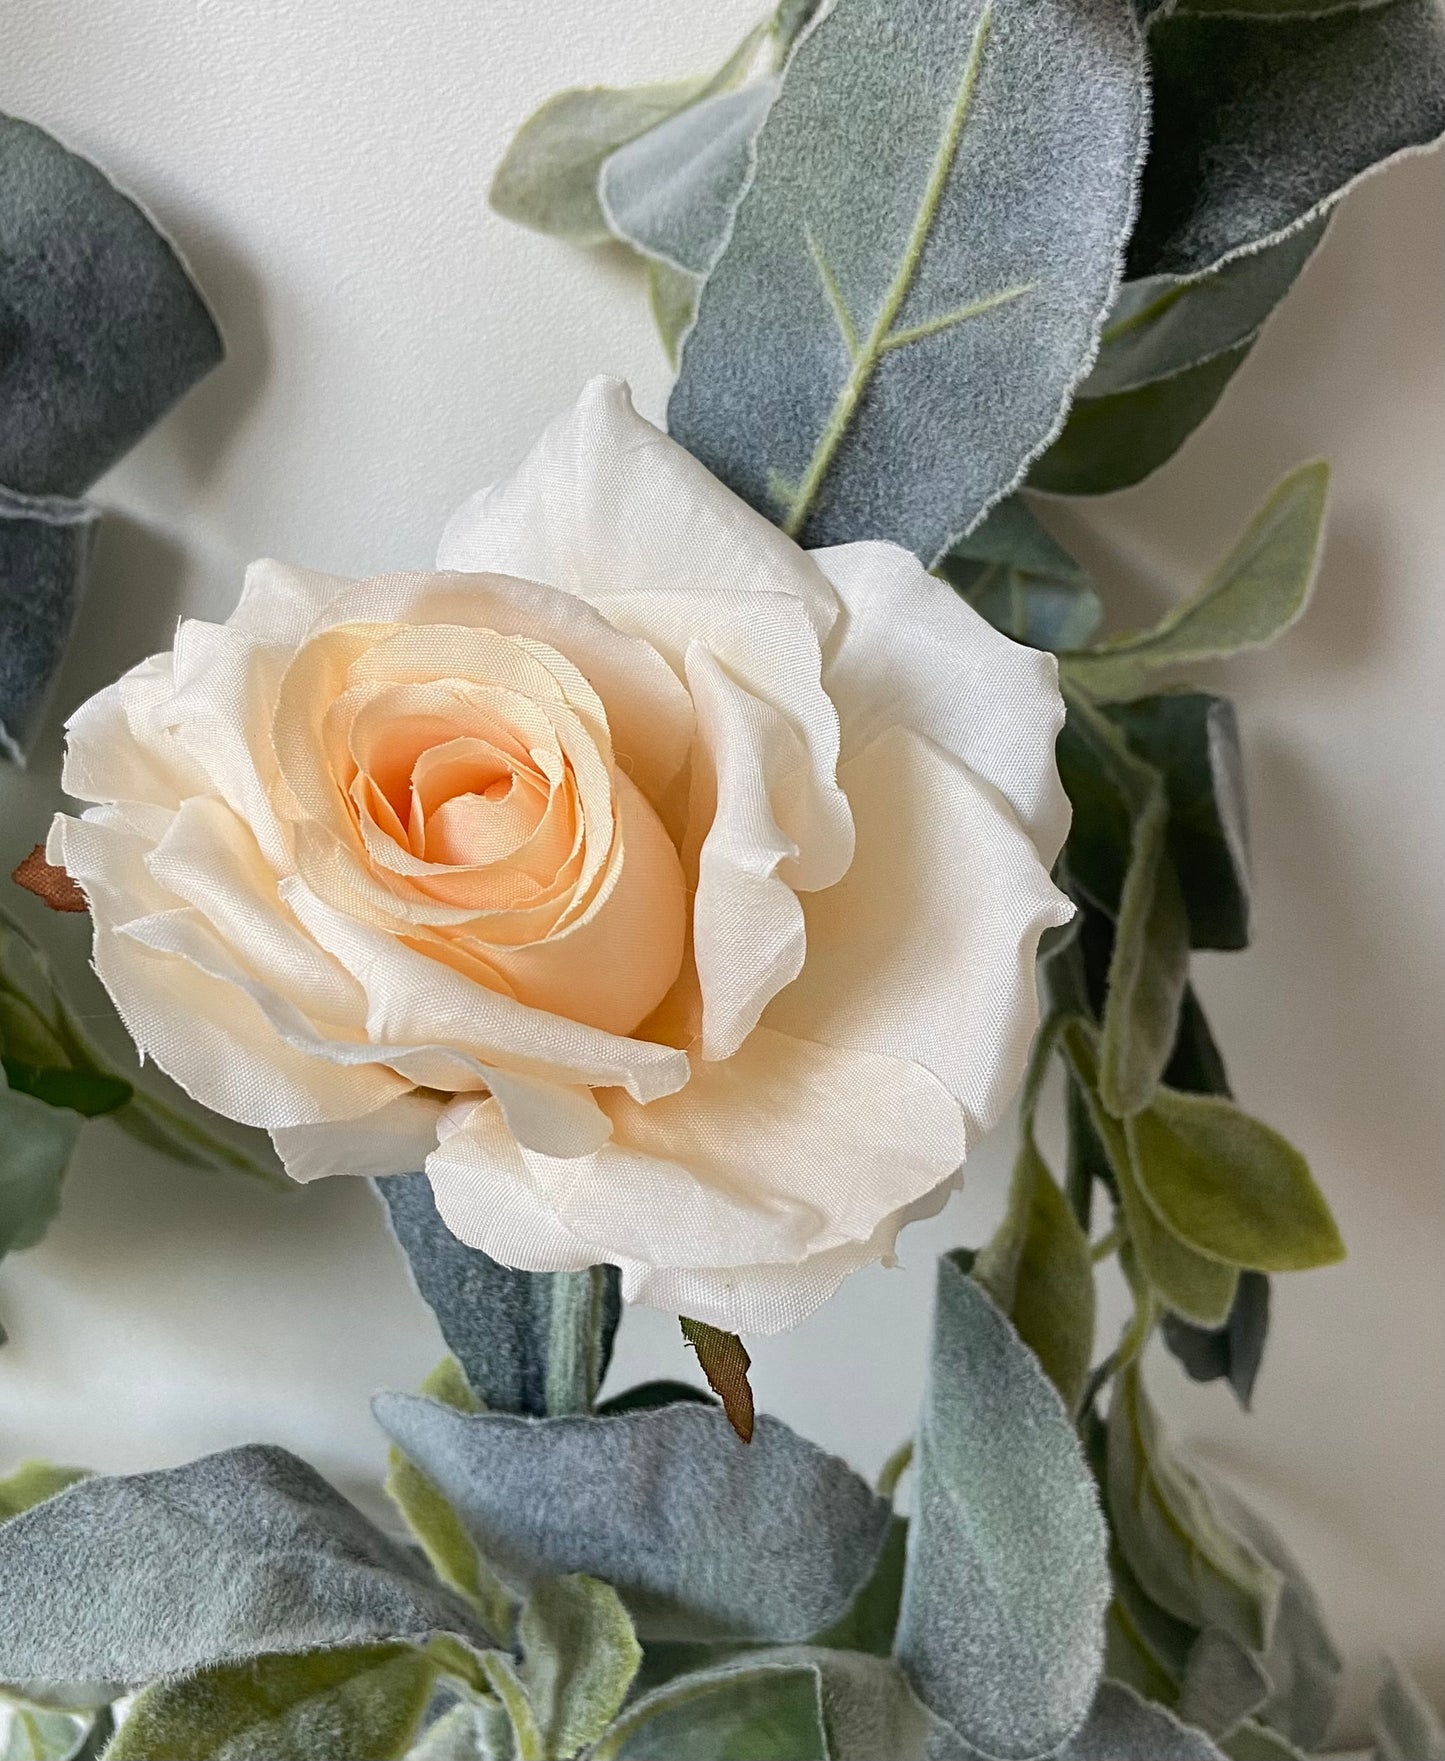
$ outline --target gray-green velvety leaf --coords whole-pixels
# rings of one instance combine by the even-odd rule
[[[1229,1761],[1309,1761],[1306,1755],[1275,1730],[1249,1719],[1220,1744],[1222,1752]]]
[[[1102,1660],[1103,1617],[1109,1598],[1105,1529],[1089,1469],[1058,1393],[983,1289],[951,1256],[940,1261],[931,1364],[915,1467],[917,1507],[910,1529],[909,1558],[896,1654],[920,1698],[973,1746],[1001,1758],[1038,1756],[1059,1747],[1085,1722]]]
[[[1219,1628],[1207,1627],[1198,1634],[1188,1654],[1175,1712],[1185,1722],[1199,1727],[1217,1739],[1227,1736],[1268,1702],[1272,1685],[1257,1655]]]
[[[1057,495],[1095,495],[1109,493],[1138,484],[1167,462],[1211,413],[1252,346],[1252,339],[1177,373],[1107,397],[1077,396],[1061,433],[1029,470],[1028,487]]]
[[[1079,393],[1085,398],[1113,397],[1197,366],[1252,339],[1290,288],[1323,238],[1329,218],[1324,215],[1281,240],[1197,277],[1155,275],[1123,283],[1104,328],[1099,354]]]
[[[1258,1652],[1265,1650],[1284,1580],[1282,1575],[1227,1521],[1209,1487],[1178,1456],[1168,1442],[1144,1390],[1137,1365],[1131,1365],[1116,1378],[1108,1423],[1106,1486],[1112,1528],[1121,1553],[1147,1595],[1177,1619],[1200,1627],[1217,1626],[1246,1648]]]
[[[426,1175],[419,1173],[384,1177],[374,1182],[385,1202],[393,1230],[408,1259],[419,1292],[435,1313],[441,1331],[477,1396],[489,1410],[536,1415],[588,1411],[607,1368],[621,1311],[619,1277],[613,1266],[575,1273],[535,1274],[506,1268],[458,1240],[440,1219]]]
[[[1120,241],[1129,226],[1146,109],[1136,26],[1124,0],[992,0],[852,0],[824,17],[799,44],[757,142],[756,169],[725,248],[705,286],[669,407],[669,430],[732,488],[811,547],[863,537],[895,539],[931,562],[1018,481],[1028,460],[1047,442],[1092,351],[1097,324],[1114,291]]]
[[[1194,1381],[1205,1382],[1227,1379],[1241,1405],[1248,1411],[1268,1332],[1270,1301],[1270,1278],[1254,1270],[1242,1272],[1229,1315],[1222,1327],[1211,1329],[1197,1327],[1173,1314],[1164,1315],[1161,1333],[1170,1352]]]
[[[510,1727],[502,1715],[502,1723],[507,1726],[505,1747],[489,1742],[489,1733],[477,1708],[466,1702],[460,1702],[436,1719],[406,1753],[406,1761],[511,1761]]]
[[[749,1446],[734,1436],[721,1410],[689,1403],[606,1418],[533,1420],[490,1414],[467,1416],[418,1397],[383,1394],[374,1404],[380,1425],[458,1510],[485,1556],[520,1589],[540,1578],[581,1571],[610,1583],[623,1595],[645,1639],[806,1639],[840,1617],[875,1567],[889,1521],[889,1506],[844,1464],[764,1415]]]
[[[209,1670],[183,1681],[149,1687],[136,1699],[107,1754],[106,1761],[340,1761],[393,1761],[403,1755],[419,1728],[436,1679],[436,1667],[424,1652],[401,1644],[266,1657]]]
[[[707,1391],[692,1384],[665,1379],[660,1379],[636,1385],[599,1402],[595,1410],[599,1416],[612,1416],[636,1410],[646,1410],[669,1405],[682,1401],[711,1406],[717,1404],[715,1397]]]
[[[528,1598],[518,1622],[518,1637],[523,1655],[522,1677],[541,1729],[548,1755],[567,1761],[600,1737],[623,1703],[643,1657],[627,1612],[615,1590],[595,1578],[575,1575],[539,1581]]]
[[[1181,1094],[1160,1087],[1148,1107],[1127,1122],[1133,1170],[1144,1196],[1162,1223],[1195,1250],[1230,1264],[1268,1272],[1304,1270],[1338,1261],[1345,1253],[1336,1225],[1303,1157],[1287,1140],[1222,1097]]]
[[[439,1586],[413,1554],[392,1542],[303,1462],[280,1448],[249,1446],[210,1455],[180,1468],[133,1476],[88,1478],[0,1527],[0,1680],[97,1678],[140,1684],[268,1654],[369,1643],[446,1630],[486,1640],[474,1615],[461,1599]]]
[[[80,1115],[67,1108],[50,1106],[28,1094],[14,1091],[0,1078],[0,1255],[33,1246],[42,1238],[59,1207],[61,1182],[84,1121]]]
[[[1208,1483],[1212,1499],[1233,1528],[1282,1576],[1282,1587],[1269,1645],[1262,1662],[1274,1689],[1259,1716],[1260,1721],[1274,1727],[1302,1749],[1313,1751],[1323,1744],[1338,1708],[1344,1665],[1328,1627],[1322,1606],[1306,1575],[1278,1532],[1231,1488],[1212,1476]]]
[[[1014,495],[997,504],[974,530],[955,543],[937,565],[937,571],[982,615],[1011,638],[1053,652],[1082,646],[1096,627],[1102,612],[1098,596],[1087,574],[1041,525],[1021,497]]]
[[[0,1761],[74,1761],[84,1752],[87,1756],[96,1752],[87,1745],[94,1721],[90,1717],[31,1706],[16,1706],[11,1709],[9,1728]]]
[[[1075,1410],[1089,1370],[1094,1332],[1094,1283],[1089,1243],[1038,1150],[1030,1128],[1024,1134],[1015,1163],[1007,1212],[996,1234],[978,1256],[972,1272],[1011,1321],[1024,1343],[1032,1349],[1069,1410]]]
[[[118,1077],[58,1066],[39,1067],[6,1056],[1,1061],[11,1092],[28,1094],[52,1107],[67,1108],[87,1118],[105,1115],[127,1104],[134,1092],[130,1084]],[[4,1043],[3,1026],[0,1026],[0,1043]]]
[[[0,486],[0,753],[13,760],[22,759],[41,721],[50,686],[59,667],[86,585],[97,511],[88,505],[57,497],[22,495]],[[12,368],[9,355],[0,361],[0,448],[5,444],[4,383]],[[5,124],[0,118],[0,163],[5,149]],[[0,273],[3,269],[3,227],[0,223]],[[4,320],[4,295],[0,293],[0,323]]]
[[[191,385],[220,361],[224,350],[215,323],[173,249],[134,202],[120,193],[99,169],[26,121],[0,115],[0,328],[7,340],[0,366],[0,483],[25,495],[78,496],[130,448]]]
[[[1247,946],[1250,934],[1250,883],[1246,803],[1236,715],[1229,700],[1197,692],[1171,692],[1109,706],[1108,716],[1123,731],[1131,749],[1162,775],[1169,806],[1167,845],[1185,903],[1192,948],[1237,949]]]
[[[1271,642],[1298,620],[1306,606],[1319,564],[1329,475],[1327,465],[1317,461],[1292,471],[1276,486],[1232,549],[1194,595],[1175,607],[1150,630],[1115,637],[1095,649],[1067,657],[1063,665],[1065,676],[1097,697],[1132,698],[1147,690],[1159,671],[1227,656]]]
[[[1219,1750],[1204,1733],[1185,1724],[1164,1707],[1148,1703],[1133,1690],[1121,1684],[1107,1681],[1101,1683],[1090,1718],[1082,1731],[1059,1755],[1056,1761],[1223,1761]]]
[[[593,1761],[831,1761],[823,1721],[819,1675],[811,1665],[784,1663],[755,1664],[745,1661],[719,1669],[679,1678],[635,1702],[592,1751]]]
[[[647,282],[650,309],[670,364],[676,365],[682,340],[694,320],[701,289],[701,280],[651,260],[647,266]]]
[[[833,1649],[886,1657],[892,1654],[900,1609],[906,1566],[908,1519],[894,1515],[874,1572],[843,1617],[817,1638],[818,1645]]]
[[[976,1752],[919,1701],[896,1663],[884,1657],[813,1647],[768,1656],[794,1656],[815,1665],[821,1682],[823,1716],[828,1742],[829,1761],[962,1761],[981,1761]]]
[[[597,194],[606,222],[614,234],[646,255],[688,275],[708,275],[726,241],[732,219],[752,172],[754,141],[780,86],[776,79],[765,79],[733,92],[719,93],[697,102],[613,153],[602,167]]]
[[[1377,1761],[1445,1761],[1445,1727],[1417,1684],[1403,1667],[1392,1660],[1387,1665],[1386,1675],[1375,1704],[1373,1719]]]
[[[488,197],[492,208],[509,220],[579,244],[600,244],[612,237],[598,199],[598,179],[603,163],[615,151],[694,102],[708,87],[706,76],[634,88],[591,87],[561,92],[548,99],[517,131],[495,173]]]
[[[1390,4],[1279,23],[1274,20],[1176,16],[1157,22],[1150,33],[1154,95],[1154,128],[1142,189],[1141,211],[1129,248],[1129,275],[1192,274],[1263,245],[1314,219],[1363,175],[1397,155],[1430,145],[1445,131],[1445,18],[1435,0],[1393,0]]]

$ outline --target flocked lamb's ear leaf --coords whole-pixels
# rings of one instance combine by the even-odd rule
[[[754,141],[779,88],[776,79],[765,79],[735,91],[717,93],[690,106],[612,154],[602,167],[597,195],[610,231],[646,256],[687,275],[703,278],[712,269],[725,243],[735,210],[743,195],[752,170]]]
[[[1228,1522],[1283,1578],[1269,1645],[1262,1661],[1273,1690],[1259,1717],[1311,1754],[1322,1746],[1339,1705],[1344,1663],[1328,1627],[1321,1603],[1302,1569],[1277,1531],[1230,1487],[1213,1476],[1208,1481],[1209,1496]]]
[[[52,496],[20,495],[0,486],[0,753],[13,760],[22,759],[36,732],[86,586],[97,511],[89,505]],[[0,410],[4,410],[4,383],[12,368],[9,356],[0,366]],[[5,150],[4,120],[0,117],[0,160]],[[0,413],[0,447],[5,446],[4,416]]]
[[[1115,1381],[1108,1422],[1106,1486],[1109,1511],[1118,1548],[1147,1594],[1174,1617],[1199,1627],[1216,1626],[1251,1651],[1265,1651],[1283,1584],[1282,1574],[1228,1521],[1203,1480],[1184,1463],[1170,1445],[1147,1398],[1137,1365],[1130,1365]]]
[[[1376,1761],[1445,1761],[1445,1727],[1416,1682],[1402,1666],[1391,1659],[1373,1711]]]
[[[1345,1250],[1334,1220],[1300,1153],[1279,1134],[1223,1097],[1183,1094],[1160,1087],[1147,1107],[1126,1122],[1130,1153],[1139,1187],[1159,1220],[1181,1240],[1199,1252],[1233,1265],[1268,1272],[1305,1270],[1342,1260]]]
[[[24,1462],[0,1481],[0,1522],[4,1522],[26,1510],[57,1495],[72,1485],[89,1477],[89,1470],[54,1466],[45,1462],[32,1460]]]
[[[706,1391],[691,1384],[668,1379],[659,1379],[635,1385],[598,1403],[595,1410],[598,1416],[614,1416],[637,1410],[646,1410],[671,1405],[681,1401],[707,1405],[714,1405],[715,1397]]]
[[[223,1451],[176,1469],[132,1476],[88,1478],[0,1527],[0,1680],[100,1679],[138,1684],[265,1655],[394,1640],[441,1630],[481,1636],[481,1626],[463,1600],[441,1587],[410,1552],[391,1541],[307,1465],[280,1448],[252,1446]]]
[[[288,1761],[330,1761],[342,1755],[361,1761],[386,1761],[403,1755],[421,1725],[438,1672],[426,1652],[407,1645],[376,1645],[264,1657],[207,1670],[181,1681],[153,1685],[138,1696],[106,1753],[107,1761],[263,1761],[284,1755]]]
[[[512,1728],[502,1709],[494,1703],[488,1708],[461,1701],[430,1724],[419,1739],[406,1753],[405,1761],[511,1761],[514,1751]],[[494,1734],[489,1710],[498,1722]]]
[[[896,1654],[921,1699],[973,1746],[997,1757],[1028,1757],[1053,1752],[1081,1727],[1088,1714],[1102,1661],[1103,1619],[1109,1596],[1105,1530],[1089,1468],[1056,1390],[978,1283],[950,1256],[940,1262],[931,1369],[919,1439],[916,1500]]]
[[[1196,1637],[1187,1656],[1175,1711],[1184,1722],[1195,1725],[1217,1739],[1226,1737],[1268,1702],[1272,1685],[1258,1654],[1243,1646],[1236,1638],[1216,1627],[1205,1627]]]
[[[606,1371],[622,1307],[616,1268],[600,1267],[573,1273],[535,1274],[506,1268],[456,1238],[438,1215],[427,1176],[419,1173],[384,1177],[374,1182],[386,1205],[393,1230],[408,1259],[418,1290],[435,1314],[443,1335],[476,1394],[488,1410],[538,1415],[588,1411]]]
[[[1042,492],[1061,495],[1093,495],[1113,492],[1138,484],[1167,462],[1214,409],[1253,345],[1251,339],[1196,365],[1129,390],[1098,397],[1077,396],[1061,433],[1030,469],[1027,486]]]
[[[1163,779],[1169,810],[1167,842],[1189,919],[1191,948],[1238,949],[1248,945],[1250,930],[1250,884],[1245,794],[1236,715],[1231,701],[1204,693],[1181,691],[1155,695],[1109,706],[1108,717],[1123,731],[1132,751],[1154,767]]]
[[[1082,647],[1096,627],[1102,612],[1098,596],[1086,572],[1046,531],[1021,496],[1013,495],[998,503],[972,532],[957,540],[937,564],[937,570],[987,621],[1015,640],[1053,651]]]
[[[898,1665],[888,1657],[801,1646],[789,1654],[814,1663],[820,1679],[829,1761],[932,1761],[982,1761],[977,1752],[919,1701]]]
[[[1272,20],[1176,16],[1157,22],[1150,34],[1154,91],[1154,128],[1143,183],[1140,214],[1129,249],[1129,275],[1192,274],[1265,244],[1314,219],[1362,176],[1401,153],[1424,148],[1445,133],[1445,18],[1435,0],[1391,0],[1388,4],[1281,23]]]
[[[1220,1328],[1200,1328],[1172,1314],[1165,1314],[1162,1325],[1164,1343],[1192,1380],[1201,1382],[1227,1380],[1241,1405],[1248,1411],[1268,1332],[1270,1299],[1270,1279],[1258,1271],[1243,1271],[1228,1318]]]
[[[1150,630],[1116,637],[1098,647],[1069,657],[1062,663],[1065,675],[1097,697],[1134,698],[1148,689],[1157,672],[1228,656],[1269,643],[1298,620],[1306,607],[1320,558],[1329,473],[1322,461],[1299,466],[1276,486],[1232,549],[1195,594],[1175,607]]]
[[[643,1656],[624,1605],[614,1589],[594,1578],[579,1574],[539,1581],[525,1603],[517,1627],[523,1658],[521,1675],[538,1722],[548,1755],[566,1761],[597,1740],[623,1704]]]
[[[647,264],[647,278],[649,306],[670,364],[676,365],[682,339],[694,320],[702,283],[699,279],[656,261]]]
[[[865,537],[897,540],[930,562],[1016,482],[1028,460],[1047,441],[1092,350],[1095,327],[1113,293],[1120,243],[1130,223],[1146,106],[1136,26],[1124,0],[1024,5],[1015,0],[867,0],[828,13],[797,47],[757,143],[755,173],[702,295],[669,408],[669,430],[732,488],[811,547]],[[1036,127],[1015,126],[1024,104]]]
[[[485,1556],[514,1585],[525,1590],[539,1578],[581,1571],[610,1583],[622,1594],[644,1639],[805,1639],[840,1617],[875,1566],[888,1524],[889,1508],[847,1466],[764,1415],[750,1445],[736,1438],[721,1410],[688,1402],[616,1417],[535,1421],[492,1414],[467,1416],[418,1397],[383,1394],[374,1405],[381,1426],[456,1508]]]
[[[1277,1731],[1254,1720],[1246,1720],[1232,1735],[1221,1743],[1221,1751],[1228,1761],[1309,1761],[1309,1757]]]
[[[884,1545],[873,1573],[841,1620],[818,1636],[817,1644],[833,1649],[886,1657],[892,1655],[906,1569],[908,1520],[895,1515],[891,1520]]]
[[[592,1750],[592,1761],[714,1761],[721,1756],[769,1757],[769,1761],[830,1761],[817,1669],[806,1663],[758,1663],[742,1660],[713,1670],[682,1676],[636,1701]]]
[[[1056,1761],[1224,1761],[1221,1752],[1203,1731],[1188,1726],[1166,1708],[1147,1702],[1135,1691],[1118,1683],[1102,1682],[1086,1726],[1059,1755]]]
[[[217,327],[172,247],[138,208],[93,165],[32,124],[0,114],[0,281],[6,289],[6,349],[0,369],[0,484],[35,496],[78,496],[130,448],[191,385],[219,362],[224,351]]]

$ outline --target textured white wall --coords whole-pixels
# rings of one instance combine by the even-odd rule
[[[1445,992],[1445,843],[1439,789],[1445,562],[1445,160],[1417,161],[1362,189],[1206,430],[1153,483],[1057,521],[1111,585],[1120,613],[1144,615],[1195,578],[1285,467],[1323,453],[1337,469],[1329,550],[1314,611],[1277,650],[1215,672],[1239,701],[1249,757],[1260,909],[1257,946],[1244,956],[1206,956],[1202,978],[1242,1097],[1306,1147],[1352,1246],[1345,1267],[1276,1283],[1276,1328],[1252,1418],[1160,1365],[1154,1381],[1175,1422],[1273,1514],[1315,1572],[1365,1688],[1378,1649],[1395,1648],[1445,1696],[1440,1596],[1445,1555],[1441,1000]],[[598,369],[628,375],[645,410],[660,411],[667,376],[634,279],[624,265],[509,229],[485,208],[487,178],[516,122],[560,84],[670,76],[720,57],[751,17],[753,0],[406,0],[10,0],[0,101],[94,157],[146,203],[187,253],[226,331],[231,357],[100,489],[110,508],[95,584],[31,775],[0,771],[0,854],[7,868],[41,834],[51,806],[60,713],[145,653],[166,645],[177,612],[224,616],[249,558],[265,553],[339,572],[425,565],[450,507],[515,456],[536,427]],[[0,1450],[132,1470],[248,1439],[284,1441],[368,1501],[383,1457],[365,1407],[373,1388],[414,1385],[440,1348],[363,1188],[338,1181],[285,1198],[169,1166],[96,1128],[76,1160],[62,1217],[43,1246],[0,1269],[0,1306],[13,1338],[0,1354]],[[999,1209],[1009,1150],[1003,1133],[976,1156],[965,1196],[904,1240],[906,1270],[862,1275],[806,1328],[755,1349],[761,1401],[871,1470],[911,1425],[920,1387],[934,1253],[986,1233]],[[619,1373],[679,1373],[684,1362],[670,1323],[637,1311],[624,1328]],[[78,988],[85,976],[83,925],[49,920]]]

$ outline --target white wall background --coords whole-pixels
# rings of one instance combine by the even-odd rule
[[[1247,744],[1259,893],[1257,945],[1245,955],[1205,957],[1201,980],[1242,1098],[1306,1147],[1352,1247],[1344,1267],[1276,1282],[1275,1330],[1252,1417],[1158,1364],[1154,1385],[1175,1423],[1275,1517],[1315,1574],[1353,1661],[1357,1707],[1382,1649],[1395,1649],[1445,1698],[1445,1378],[1442,1001],[1445,996],[1445,837],[1440,802],[1445,581],[1445,159],[1415,161],[1362,188],[1208,426],[1155,481],[1056,521],[1108,583],[1120,615],[1146,615],[1194,580],[1284,468],[1325,453],[1337,472],[1328,556],[1311,616],[1275,650],[1224,669],[1210,682],[1237,695]],[[484,204],[488,175],[520,118],[561,84],[674,76],[719,58],[753,16],[745,0],[174,0],[10,0],[0,101],[95,158],[150,208],[187,254],[227,333],[229,361],[100,487],[109,508],[94,588],[30,774],[0,771],[0,855],[6,869],[42,834],[53,800],[61,713],[168,638],[178,612],[224,617],[248,559],[266,553],[340,573],[425,565],[452,505],[514,458],[535,429],[598,369],[627,375],[647,412],[661,411],[667,373],[630,271],[503,225]],[[370,1503],[383,1458],[365,1403],[376,1387],[415,1385],[441,1347],[363,1187],[337,1181],[279,1198],[237,1180],[182,1172],[96,1127],[76,1157],[62,1217],[43,1246],[0,1267],[0,1463],[31,1454],[129,1471],[249,1439],[282,1441]],[[934,1254],[985,1235],[1000,1208],[1010,1146],[1004,1131],[975,1158],[965,1196],[904,1240],[905,1270],[861,1275],[805,1328],[754,1350],[760,1401],[871,1471],[910,1427],[920,1390]],[[685,1371],[672,1323],[638,1310],[624,1327],[617,1376]],[[45,922],[88,1009],[101,1009],[84,964],[84,924]]]

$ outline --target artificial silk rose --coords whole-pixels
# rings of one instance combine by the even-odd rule
[[[56,821],[48,852],[86,889],[95,922],[95,963],[136,1043],[199,1101],[268,1131],[294,1177],[428,1170],[440,1212],[457,1236],[510,1265],[538,1271],[616,1263],[626,1297],[737,1329],[767,1332],[796,1323],[864,1263],[889,1257],[901,1224],[940,1205],[970,1145],[993,1125],[1017,1085],[1037,1018],[1033,963],[1039,934],[1070,914],[1047,874],[1068,822],[1052,751],[1062,712],[1053,659],[1006,641],[902,549],[870,542],[805,554],[633,411],[623,385],[596,381],[506,481],[469,501],[446,530],[437,572],[349,581],[260,562],[228,623],[182,622],[173,652],[145,661],[71,718],[64,787],[93,807]]]

